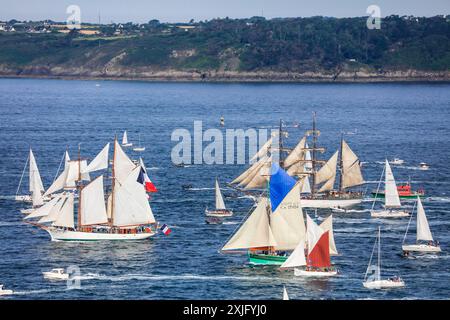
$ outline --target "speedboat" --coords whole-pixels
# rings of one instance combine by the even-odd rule
[[[399,277],[394,277],[394,278],[382,280],[378,280],[370,281],[363,282],[363,286],[366,288],[371,289],[379,289],[396,288],[400,288],[405,286],[405,282]]]
[[[3,285],[0,285],[0,295],[9,295],[13,294],[13,291],[11,290],[3,289]]]
[[[404,210],[398,210],[387,209],[383,210],[371,210],[371,217],[376,218],[396,218],[409,217],[410,215],[410,213]]]
[[[429,169],[429,165],[427,163],[423,162],[422,161],[419,165],[419,169],[422,170],[427,170]]]
[[[390,164],[396,165],[400,165],[404,164],[404,160],[398,158],[394,158],[392,161],[388,161],[390,162]]]
[[[48,279],[57,280],[68,280],[69,278],[69,274],[65,273],[63,268],[55,268],[50,271],[46,272],[43,272],[43,274],[44,278]]]

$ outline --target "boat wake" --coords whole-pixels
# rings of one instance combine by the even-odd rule
[[[424,200],[426,201],[441,202],[450,202],[450,197],[428,197]]]
[[[15,200],[15,196],[13,195],[0,195],[0,199],[9,200]]]
[[[132,274],[116,275],[116,276],[101,274],[92,273],[88,273],[80,276],[76,276],[72,279],[81,281],[86,280],[97,280],[117,282],[135,280],[148,281],[175,280],[173,281],[182,280],[188,281],[191,280],[196,281],[200,280],[211,281],[267,281],[273,282],[275,278],[274,277],[256,276],[217,276],[197,275],[193,274],[171,275],[156,275],[136,274]]]

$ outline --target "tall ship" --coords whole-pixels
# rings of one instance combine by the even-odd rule
[[[116,138],[114,142],[113,158],[111,164],[111,190],[105,198],[105,179],[103,174],[98,176],[85,185],[84,181],[88,180],[89,174],[101,170],[109,170],[109,142],[102,150],[87,166],[87,159],[82,159],[80,148],[78,160],[72,160],[63,172],[60,179],[54,181],[52,192],[63,191],[24,218],[30,223],[48,232],[52,241],[88,241],[111,240],[141,240],[149,238],[155,235],[157,231],[157,224],[150,206],[142,176],[146,173],[140,162],[136,164],[126,154],[121,147]],[[68,175],[73,175],[73,167],[77,167],[77,177],[75,181],[76,192],[65,190]],[[75,195],[78,194],[78,203],[76,206]]]
[[[320,160],[319,155],[325,152],[325,148],[319,146],[318,141],[320,133],[316,125],[316,116],[314,112],[312,129],[307,131],[305,135],[293,149],[286,148],[282,139],[288,135],[282,128],[281,121],[278,135],[269,139],[250,161],[255,161],[247,170],[231,182],[231,185],[244,191],[262,189],[267,183],[267,178],[260,173],[262,168],[275,161],[274,152],[278,154],[278,163],[290,176],[305,180],[301,188],[302,200],[302,207],[317,208],[347,208],[361,203],[363,198],[363,192],[354,190],[355,187],[362,186],[365,182],[361,170],[361,164],[359,159],[341,135],[340,147],[331,157],[328,161]]]

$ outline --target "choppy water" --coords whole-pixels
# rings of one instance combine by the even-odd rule
[[[0,79],[0,283],[16,291],[15,295],[0,299],[55,299],[59,298],[110,299],[280,299],[285,284],[292,299],[448,299],[450,279],[449,239],[450,185],[450,128],[450,86],[445,84],[348,84],[344,85],[298,84],[180,84],[132,82],[105,82],[81,81]],[[401,157],[407,163],[393,168],[397,181],[412,180],[414,187],[424,187],[429,197],[424,202],[434,237],[440,240],[444,252],[438,255],[428,255],[405,259],[399,255],[407,220],[371,220],[368,210],[372,202],[365,202],[347,214],[334,214],[336,244],[341,255],[332,259],[342,272],[338,278],[319,280],[301,280],[288,271],[282,272],[273,267],[255,267],[247,265],[245,255],[219,255],[218,250],[238,225],[253,204],[249,197],[225,198],[226,204],[237,213],[223,225],[207,225],[204,221],[203,210],[214,205],[213,185],[216,175],[224,185],[242,171],[243,165],[195,165],[185,168],[171,166],[170,153],[174,143],[170,139],[172,131],[177,128],[192,129],[194,120],[202,120],[204,129],[217,128],[220,116],[224,115],[227,128],[269,128],[278,124],[280,118],[301,123],[301,129],[290,128],[289,145],[296,143],[310,123],[311,111],[317,111],[321,144],[327,147],[326,158],[338,147],[340,131],[350,132],[346,139],[365,164],[364,173],[370,190],[376,187],[385,157]],[[12,201],[29,149],[32,145],[46,188],[53,179],[67,144],[73,157],[81,141],[83,155],[93,157],[107,141],[127,130],[131,141],[136,142],[139,131],[147,149],[143,154],[152,179],[160,190],[153,198],[152,208],[158,220],[171,226],[174,232],[168,237],[160,234],[149,241],[120,243],[51,243],[47,234],[21,222],[20,204]],[[362,282],[378,225],[382,225],[383,269],[385,274],[400,273],[408,284],[404,289],[374,292],[363,289]],[[67,289],[65,283],[45,281],[40,273],[55,267],[79,265],[81,289]],[[430,171],[416,170],[420,161],[430,163]],[[181,190],[182,184],[193,184],[194,191]],[[321,219],[331,212],[325,210],[317,212]]]

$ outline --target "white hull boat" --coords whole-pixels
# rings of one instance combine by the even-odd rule
[[[415,244],[411,245],[403,245],[402,248],[403,251],[412,252],[441,252],[441,250],[440,246],[436,246],[423,244]]]
[[[402,210],[371,210],[371,217],[376,218],[396,218],[409,217],[410,215],[410,213],[406,211]]]
[[[44,277],[44,278],[52,280],[68,280],[69,278],[69,274],[65,273],[64,270],[65,269],[59,268],[57,269],[53,269],[50,271],[46,272],[42,272]]]
[[[122,144],[122,147],[130,147],[134,145],[131,143],[125,143],[127,144]]]
[[[390,279],[386,280],[381,280],[369,281],[363,282],[363,286],[368,289],[379,289],[398,288],[405,287],[405,285],[404,281],[400,279],[395,281]]]
[[[337,270],[325,271],[309,271],[301,269],[296,269],[298,268],[294,269],[294,275],[300,277],[326,277],[335,276],[338,274]]]
[[[233,216],[233,211],[226,208],[222,194],[220,188],[218,180],[216,178],[215,185],[215,208],[216,209],[212,210],[205,209],[205,214],[207,217],[220,218],[230,217]]]
[[[211,211],[206,209],[205,211],[205,215],[208,217],[219,217],[217,218],[225,217],[229,217],[233,216],[233,212],[230,210],[211,210]]]
[[[397,165],[402,165],[404,164],[404,160],[398,158],[394,158],[394,160],[390,161],[390,164]]]
[[[338,199],[334,200],[330,199],[301,199],[301,203],[302,207],[307,208],[347,208],[360,204],[362,201],[362,199]]]
[[[0,285],[0,296],[3,295],[9,295],[13,294],[13,291],[12,290],[4,289],[3,290],[3,285]]]
[[[30,208],[26,209],[22,209],[19,211],[23,214],[26,214],[27,215],[31,213],[35,210],[37,209],[35,208]]]
[[[146,150],[146,148],[144,147],[137,147],[132,149],[134,150],[132,151],[138,152],[142,152]]]
[[[129,234],[113,233],[87,232],[73,231],[58,229],[49,228],[45,230],[50,234],[52,241],[77,241],[81,242],[88,241],[95,241],[116,240],[127,241],[139,240],[143,240],[153,236],[157,233],[153,231],[142,233],[133,233]]]

